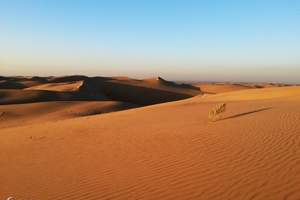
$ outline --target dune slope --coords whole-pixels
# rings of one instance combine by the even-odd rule
[[[11,196],[21,199],[128,199],[241,199],[282,199],[295,200],[300,198],[300,135],[300,87],[275,89],[247,90],[239,92],[226,93],[226,97],[215,95],[202,98],[198,97],[180,101],[96,116],[79,118],[20,127],[2,129],[0,133],[0,175],[2,184],[0,192],[0,198]],[[207,114],[210,108],[219,101],[226,102],[229,107],[222,120],[214,123],[207,121]]]
[[[41,84],[38,85],[26,88],[26,90],[44,90],[51,91],[68,92],[77,91],[81,86],[83,83],[83,81],[72,81],[70,82],[49,83]]]
[[[53,101],[51,102],[29,103],[25,104],[20,104],[0,105],[0,113],[2,113],[0,119],[0,129],[11,127],[22,126],[31,124],[42,123],[53,121],[63,120],[73,118],[107,113],[117,111],[138,107],[139,106],[128,103],[115,101],[56,101],[58,102]]]
[[[223,83],[225,84],[209,83],[203,83],[201,84],[196,84],[195,86],[199,87],[204,93],[211,94],[215,94],[227,92],[237,91],[242,90],[255,88],[247,85],[235,84]]]

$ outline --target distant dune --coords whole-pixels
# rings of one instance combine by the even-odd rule
[[[165,81],[160,78],[150,79],[153,81],[146,80],[124,79],[112,79],[94,78],[86,81],[81,88],[81,91],[87,93],[91,94],[95,94],[99,91],[107,96],[108,98],[120,101],[124,101],[129,102],[140,105],[148,105],[166,102],[180,100],[192,97],[201,94],[200,89],[195,87],[187,88],[183,85]]]
[[[299,86],[290,86],[288,87],[269,87],[262,89],[255,89],[244,91],[236,91],[228,93],[223,93],[216,95],[204,95],[206,96],[201,99],[205,100],[208,99],[208,101],[232,101],[253,100],[264,100],[273,99],[275,98],[279,100],[281,99],[298,100],[298,98],[294,98],[299,91]]]
[[[300,199],[300,176],[300,87],[281,87],[251,88],[239,86],[238,90],[230,92],[226,89],[237,87],[233,85],[224,86],[219,94],[204,94],[188,85],[181,85],[156,78],[137,80],[124,77],[103,78],[71,77],[57,79],[52,77],[38,86],[31,86],[24,89],[1,89],[0,100],[11,103],[0,107],[0,171],[1,183],[0,198],[12,196],[16,199],[41,199],[45,200],[62,199],[66,200],[79,199],[105,199],[120,200],[129,199],[154,200],[210,199],[217,200],[232,199],[236,200],[257,199],[261,200],[272,199]],[[218,103],[226,103],[227,109],[219,121],[209,122],[208,113]],[[75,98],[66,94],[75,94],[93,97],[103,96],[103,100],[67,101],[57,101],[57,95],[61,93],[60,99]],[[21,104],[12,104],[17,99],[44,99],[44,95],[54,96],[53,101]],[[155,102],[161,102],[161,104],[140,107]],[[165,103],[166,99],[174,101]]]
[[[47,78],[37,77],[0,77],[0,89],[22,89],[36,85],[38,85],[47,82],[48,80]]]
[[[202,83],[200,84],[196,84],[194,85],[198,87],[205,93],[212,94],[216,94],[221,93],[235,91],[248,89],[252,89],[253,87],[246,85],[237,84],[215,83]]]
[[[160,78],[141,80],[126,78],[93,77],[92,78],[84,76],[67,76],[65,77],[14,77],[2,78],[0,85],[0,104],[30,103],[37,102],[53,101],[96,100],[120,101],[140,105],[148,105],[185,99],[201,94],[200,89],[196,87],[173,83]]]
[[[58,92],[43,90],[29,90],[9,89],[0,89],[0,105],[7,104],[13,104],[30,103],[37,102],[54,101],[61,100],[59,101],[66,100],[71,100],[74,95],[70,93]]]
[[[154,78],[142,80],[131,79],[127,77],[97,77],[75,76],[66,76],[64,77],[1,77],[0,82],[0,111],[1,115],[0,122],[0,128],[25,125],[65,119],[90,115],[100,114],[148,105],[179,100],[192,97],[202,93],[198,88],[191,86],[173,83],[160,78]]]
[[[271,87],[278,87],[289,86],[288,84],[270,83],[228,83],[224,82],[226,83],[195,83],[194,86],[200,88],[203,93],[212,94],[216,94],[228,92],[243,90],[248,89],[266,88]]]
[[[142,106],[179,100],[192,97],[202,93],[199,89],[190,85],[178,84],[165,80],[160,77],[141,80],[133,79],[126,77],[97,77],[75,76],[53,77],[0,77],[0,128],[4,128],[16,126],[22,126],[27,124],[42,123],[48,121],[52,121],[105,113],[134,108]]]
[[[22,83],[8,80],[0,80],[0,88],[3,89],[22,89],[27,87],[23,84]]]

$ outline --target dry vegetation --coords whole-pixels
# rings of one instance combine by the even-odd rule
[[[214,122],[220,120],[222,117],[222,112],[223,114],[226,110],[226,105],[225,103],[221,103],[216,105],[209,111],[209,117],[208,115],[209,120]]]

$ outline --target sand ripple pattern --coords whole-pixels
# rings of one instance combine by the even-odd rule
[[[300,102],[262,100],[260,101],[242,101],[228,102],[228,117],[238,115],[238,117],[230,118],[213,123],[207,121],[207,113],[213,103],[205,103],[197,102],[172,104],[172,106],[157,106],[101,116],[84,118],[27,127],[24,132],[24,127],[3,130],[0,135],[0,164],[1,182],[7,183],[0,189],[0,199],[9,195],[13,195],[17,198],[37,200],[41,199],[58,200],[119,200],[136,199],[155,200],[159,199],[168,200],[192,200],[196,199],[223,200],[300,200]],[[260,108],[271,107],[269,109],[249,114],[239,115]],[[29,136],[36,138],[46,137],[42,139],[31,140]]]

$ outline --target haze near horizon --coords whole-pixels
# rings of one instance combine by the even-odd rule
[[[225,1],[216,0],[212,1],[177,1],[138,1],[134,0],[126,1],[44,1],[16,1],[1,1],[0,12],[0,23],[1,27],[0,36],[0,67],[1,75],[39,75],[43,76],[75,74],[113,76],[123,75],[140,78],[155,76],[160,76],[173,80],[214,81],[284,82],[297,83],[300,76],[300,36],[300,2],[295,0],[284,1],[280,0],[252,1],[243,2],[235,0]]]

